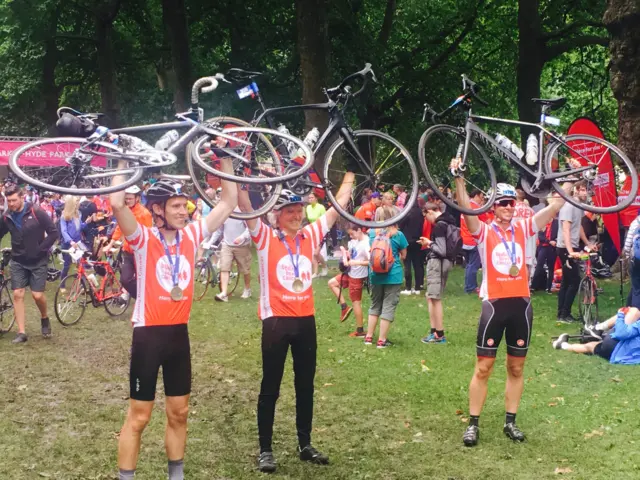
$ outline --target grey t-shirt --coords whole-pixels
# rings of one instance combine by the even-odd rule
[[[566,248],[563,233],[563,221],[569,221],[571,226],[570,228],[571,246],[575,249],[579,248],[581,221],[585,211],[567,202],[561,209],[559,213],[559,225],[557,239],[557,248]]]

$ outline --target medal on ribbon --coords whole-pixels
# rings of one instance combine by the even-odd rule
[[[294,272],[294,279],[292,284],[292,288],[295,293],[301,293],[304,289],[304,285],[302,280],[300,277],[299,267],[300,247],[300,238],[297,234],[295,238],[296,248],[296,252],[295,261],[294,258],[293,253],[286,240],[283,233],[280,234],[280,239],[283,243],[289,255]]]
[[[180,251],[180,246],[179,231],[176,232],[176,259],[174,263],[165,239],[161,232],[158,231],[159,236],[167,257],[169,263],[171,267],[172,279],[173,286],[170,292],[171,299],[176,302],[182,300],[184,293],[182,289],[179,285],[179,273]]]
[[[512,248],[510,252],[508,246],[508,245],[500,229],[492,222],[492,227],[501,240],[504,246],[507,253],[510,257],[511,261],[511,265],[508,272],[510,276],[516,278],[519,274],[520,270],[517,264],[516,252],[515,243],[515,234],[514,229],[512,224],[511,227],[511,244]]]

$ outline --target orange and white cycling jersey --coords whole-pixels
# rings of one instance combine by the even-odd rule
[[[171,299],[170,292],[174,286],[172,273],[177,257],[176,241],[168,245],[169,252],[172,258],[171,264],[167,256],[157,228],[149,228],[140,224],[132,235],[126,237],[134,253],[137,278],[137,297],[132,320],[134,327],[184,324],[188,323],[193,299],[193,270],[197,248],[208,233],[205,221],[201,220],[179,230],[179,262],[178,285],[183,291],[183,298],[177,302]]]
[[[471,234],[477,243],[482,265],[482,282],[480,290],[480,296],[483,301],[502,298],[521,297],[530,297],[529,282],[529,274],[525,262],[525,250],[526,240],[536,235],[538,229],[532,218],[512,222],[513,232],[515,236],[515,264],[519,270],[518,275],[514,277],[510,275],[509,271],[512,266],[512,229],[510,228],[504,231],[493,222],[489,224],[481,223],[479,231]],[[495,229],[499,229],[508,247],[508,251]]]
[[[313,252],[319,245],[328,231],[326,217],[323,216],[299,231],[297,236],[300,240],[300,251],[298,263],[299,269],[299,277],[303,284],[301,292],[294,292],[293,283],[295,279],[294,268],[289,252],[283,242],[287,243],[295,261],[297,251],[295,239],[285,235],[280,231],[265,225],[262,221],[258,220],[255,230],[250,232],[252,239],[256,246],[259,263],[260,295],[259,302],[259,317],[263,320],[270,317],[277,316],[299,317],[315,315],[312,285],[312,260]]]

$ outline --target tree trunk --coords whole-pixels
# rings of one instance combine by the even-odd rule
[[[120,7],[120,0],[113,0],[109,2],[103,1],[94,11],[95,19],[97,58],[102,106],[102,111],[107,117],[107,126],[113,128],[119,126],[119,106],[117,102],[117,87],[115,57],[113,46],[113,23]]]
[[[184,0],[162,0],[163,14],[163,22],[165,26],[168,41],[171,51],[172,64],[175,76],[174,105],[177,111],[185,111],[189,106],[191,102],[190,96],[192,79],[188,29]]]
[[[519,51],[517,69],[517,101],[519,120],[534,123],[538,121],[540,112],[538,107],[531,102],[531,98],[539,97],[541,86],[540,80],[544,64],[544,44],[541,38],[541,21],[539,11],[539,0],[519,0],[518,20],[519,38]],[[521,128],[523,147],[531,129]]]
[[[640,32],[638,26],[640,22],[640,3],[626,0],[610,0],[604,16],[604,23],[612,37],[610,43],[610,62],[611,87],[619,106],[618,115],[618,144],[627,154],[636,166],[640,165]]]
[[[56,112],[58,107],[59,99],[59,89],[56,83],[55,72],[58,62],[58,55],[56,41],[57,26],[58,20],[57,9],[54,9],[48,23],[48,34],[45,40],[44,50],[42,78],[42,88],[44,104],[44,119],[47,126],[47,131],[48,135],[52,136],[56,134],[55,125],[57,118]]]
[[[327,32],[328,28],[327,13],[328,7],[327,0],[296,0],[298,43],[302,80],[302,103],[320,103],[326,100],[322,90],[327,85],[329,66],[329,45]],[[308,131],[314,127],[318,128],[322,131],[328,125],[328,116],[324,111],[306,110],[305,115],[305,130]]]

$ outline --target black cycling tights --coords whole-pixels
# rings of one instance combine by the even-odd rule
[[[296,397],[296,424],[299,443],[302,448],[310,443],[310,436],[312,428],[314,384],[314,379],[316,368],[316,352],[317,348],[315,319],[312,315],[304,317],[270,317],[262,321],[262,346],[263,374],[257,412],[260,448],[261,452],[272,450],[272,441],[275,407],[279,394],[287,353],[290,345],[293,359],[294,381]]]

